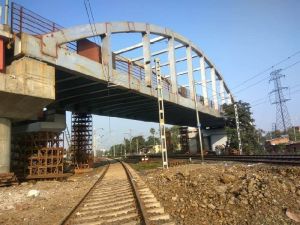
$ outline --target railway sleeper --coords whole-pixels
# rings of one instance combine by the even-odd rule
[[[134,202],[134,199],[128,199],[124,200],[116,202],[112,202],[105,205],[104,205],[100,202],[88,203],[84,203],[84,207],[90,207],[97,206],[98,204],[98,207],[109,207],[111,206],[123,204],[128,204]],[[102,205],[100,206],[99,205],[100,203]]]
[[[113,195],[104,195],[98,194],[93,196],[91,195],[89,199],[86,200],[90,200],[94,199],[96,200],[98,199],[102,201],[112,200],[113,199],[125,197],[129,197],[129,196],[133,197],[133,194],[131,192],[128,192],[124,193],[120,193]]]
[[[119,191],[110,192],[96,191],[91,194],[94,195],[99,195],[112,196],[117,194],[121,194],[125,193],[132,192],[131,189],[123,189]]]
[[[125,215],[135,213],[135,210],[137,209],[130,207],[132,208],[128,208],[121,210],[108,212],[99,214],[92,211],[91,210],[90,214],[86,214],[82,216],[83,215],[79,213],[75,215],[79,215],[76,217],[76,221],[80,221],[82,222],[92,220],[96,220],[94,219],[101,220],[105,220],[118,217],[117,218],[121,217]]]
[[[127,200],[133,198],[133,196],[132,195],[128,196],[130,195],[126,196],[120,196],[117,198],[109,198],[103,199],[102,197],[89,199],[87,200],[86,201],[87,205],[89,203],[94,203],[102,201],[101,202],[102,204],[109,203],[117,202],[121,200]]]
[[[108,211],[115,210],[119,210],[128,209],[126,208],[130,207],[134,209],[134,206],[128,206],[127,204],[125,205],[120,205],[112,207],[107,208],[107,207],[99,209],[95,208],[94,210],[93,208],[93,213],[104,213]],[[80,214],[85,215],[91,213],[91,209],[83,209],[79,211]]]

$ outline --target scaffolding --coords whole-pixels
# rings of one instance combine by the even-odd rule
[[[48,178],[57,178],[63,176],[64,138],[64,137],[61,133],[51,132],[33,132],[31,133],[26,133],[18,135],[14,140],[13,147],[13,170],[19,177],[31,179]]]
[[[80,168],[84,167],[89,164],[93,161],[92,156],[93,158],[92,149],[92,116],[91,114],[83,113],[72,113],[72,146],[71,144],[72,152],[72,160],[75,166],[80,167]]]

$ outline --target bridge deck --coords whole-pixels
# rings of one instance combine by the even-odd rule
[[[64,110],[82,112],[88,112],[96,115],[100,115],[125,118],[153,122],[158,122],[158,110],[156,94],[156,90],[152,88],[152,96],[144,93],[140,90],[137,90],[133,88],[127,88],[123,86],[117,86],[99,79],[97,80],[91,79],[83,75],[76,75],[72,72],[68,72],[57,69],[56,72],[56,101],[50,106],[60,110]],[[165,101],[165,106],[166,122],[169,124],[196,126],[196,121],[195,110],[191,107],[186,107],[171,101],[172,96],[166,95],[167,101]],[[224,122],[222,117],[215,116],[205,112],[199,112],[201,120],[203,126],[218,127],[223,126]],[[140,81],[134,78],[131,78],[133,84]],[[186,98],[187,101],[192,101]]]

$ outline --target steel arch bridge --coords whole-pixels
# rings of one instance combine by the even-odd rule
[[[20,36],[16,38],[15,56],[22,55],[43,61],[56,67],[56,101],[50,105],[57,109],[87,112],[99,115],[105,115],[154,122],[158,121],[156,83],[155,71],[152,63],[155,58],[161,58],[161,66],[168,68],[168,74],[163,75],[166,118],[167,123],[173,124],[195,126],[194,105],[194,96],[199,101],[198,108],[202,126],[221,127],[224,123],[221,106],[225,103],[231,104],[233,97],[221,73],[199,47],[185,37],[169,29],[151,24],[134,22],[108,22],[104,23],[88,24],[57,30],[45,34],[34,35],[29,32],[21,32]],[[127,34],[131,33],[140,34],[140,42],[136,44],[121,49],[113,50],[112,35]],[[151,51],[153,45],[163,41],[167,42],[166,47],[155,51]],[[124,55],[142,48],[142,54],[133,58]],[[179,78],[184,76],[187,78],[188,84],[179,84]],[[99,45],[90,40],[94,37],[100,37],[101,41]],[[178,58],[176,53],[179,49],[183,49],[184,53],[183,57]],[[182,71],[177,71],[183,67],[181,63],[185,63],[186,69]]]

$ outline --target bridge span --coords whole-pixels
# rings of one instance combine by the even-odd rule
[[[212,63],[197,46],[182,36],[168,29],[145,23],[125,22],[95,23],[97,34],[93,33],[89,24],[65,29],[39,36],[22,33],[16,41],[15,57],[22,56],[39,60],[55,67],[56,98],[51,107],[64,110],[86,112],[98,115],[105,115],[154,122],[158,121],[156,81],[155,72],[151,62],[165,52],[169,55],[166,61],[161,66],[168,66],[170,74],[164,74],[164,93],[166,116],[167,123],[182,125],[195,126],[194,105],[194,95],[197,94],[197,98],[200,104],[198,109],[203,126],[222,126],[222,114],[221,105],[232,101],[232,96],[220,73]],[[126,33],[140,33],[142,43],[113,52],[110,39],[113,34]],[[140,47],[143,49],[143,55],[137,59],[125,58],[122,54]],[[168,48],[154,52],[150,52],[151,44],[167,39]],[[182,59],[175,59],[175,48],[185,48],[186,53]],[[184,86],[178,85],[177,77],[187,74],[188,84]],[[180,72],[176,70],[177,64],[186,60],[188,70]],[[87,39],[96,36],[101,37],[102,42],[100,46]],[[196,68],[192,65],[195,59],[199,60],[200,68]],[[198,84],[203,92],[198,94],[195,89]],[[159,35],[155,39],[150,40],[150,34]],[[76,42],[76,52],[71,47],[73,42]],[[201,82],[196,82],[194,76],[198,76]],[[211,101],[208,96],[208,89],[211,90]],[[175,46],[175,42],[179,42],[180,46]],[[209,78],[205,75],[210,71]]]
[[[145,121],[158,122],[158,116],[156,78],[153,60],[160,57],[163,74],[163,92],[166,123],[187,126],[196,126],[195,105],[195,98],[198,102],[198,111],[202,127],[208,127],[212,129],[223,129],[225,121],[222,110],[222,104],[233,102],[233,96],[221,73],[212,62],[199,47],[187,38],[169,29],[152,24],[136,22],[111,22],[81,25],[68,28],[64,28],[33,13],[16,4],[12,4],[11,24],[3,24],[0,28],[0,52],[1,56],[0,69],[0,134],[4,137],[0,144],[1,150],[0,172],[9,172],[11,123],[17,132],[26,132],[44,130],[63,130],[65,126],[64,111],[80,112]],[[122,35],[125,44],[130,40],[131,34],[139,35],[140,39],[136,44],[126,46],[121,49],[116,49],[112,40],[115,36]],[[43,108],[47,108],[51,115],[47,121],[40,121],[38,116]],[[135,54],[139,49],[140,55]]]

